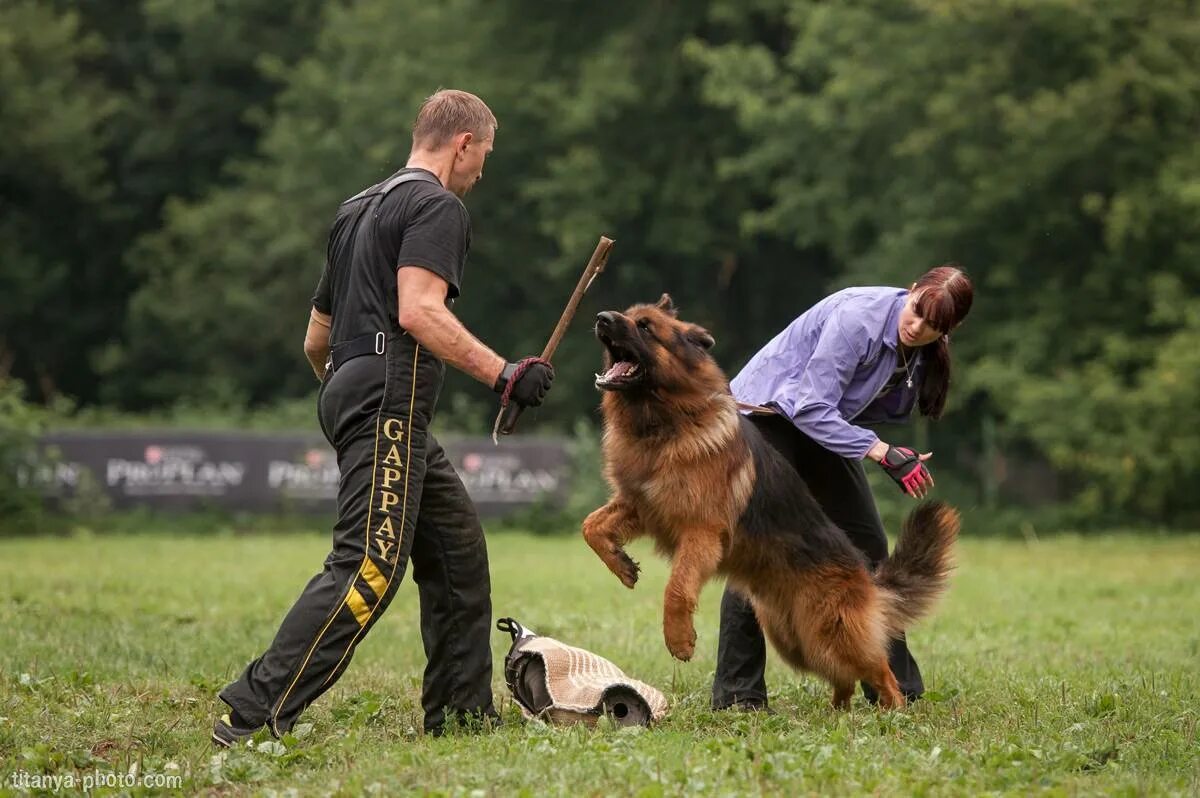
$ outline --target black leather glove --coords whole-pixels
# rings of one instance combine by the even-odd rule
[[[917,498],[922,497],[934,483],[931,474],[916,452],[906,447],[889,447],[880,465],[897,484],[904,493]]]
[[[541,405],[552,384],[555,374],[553,367],[550,363],[539,358],[529,357],[514,363],[507,363],[493,387],[496,392],[501,393],[501,404],[506,406],[510,400],[522,407],[536,407]]]

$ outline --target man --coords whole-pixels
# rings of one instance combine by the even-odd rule
[[[324,435],[337,450],[340,478],[332,551],[285,618],[269,649],[219,694],[232,711],[215,722],[212,738],[217,745],[228,746],[267,725],[277,737],[290,729],[303,709],[337,681],[359,643],[390,602],[410,557],[419,591],[421,631],[427,660],[422,696],[425,732],[440,735],[448,715],[488,722],[497,717],[492,701],[490,576],[483,533],[474,507],[442,448],[428,431],[447,362],[526,407],[540,405],[554,378],[551,366],[535,359],[510,364],[474,337],[449,310],[459,293],[470,239],[470,220],[461,199],[480,178],[498,123],[481,99],[462,91],[442,90],[425,100],[414,123],[412,149],[404,170],[342,203],[330,233],[326,264],[315,293],[304,350],[321,384],[317,411]]]

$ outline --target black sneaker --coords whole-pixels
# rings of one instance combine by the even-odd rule
[[[261,726],[252,728],[248,725],[240,725],[242,721],[239,716],[236,723],[231,717],[235,713],[230,712],[223,715],[214,722],[211,741],[219,747],[228,748],[243,740],[248,738],[255,734]]]
[[[878,704],[878,692],[864,683],[862,686],[862,692],[865,699],[869,705],[874,706]],[[903,696],[907,706],[917,701],[922,697],[924,690],[909,690],[901,689],[900,692]]]
[[[746,700],[744,701],[738,701],[724,706],[714,707],[714,711],[724,711],[731,710],[746,713],[753,713],[760,712],[767,715],[773,715],[778,714],[764,701],[758,701]]]
[[[433,737],[441,737],[448,734],[469,735],[492,733],[501,729],[504,725],[503,719],[494,709],[486,712],[462,711],[451,711],[447,712],[443,723],[436,726],[424,728],[425,735]]]

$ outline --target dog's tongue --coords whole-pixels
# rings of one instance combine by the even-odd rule
[[[609,380],[625,376],[631,373],[635,368],[636,364],[626,361],[618,361],[612,365],[608,371],[604,375],[605,379]]]

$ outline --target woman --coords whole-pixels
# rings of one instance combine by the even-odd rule
[[[731,382],[732,394],[741,402],[766,409],[750,417],[769,442],[797,469],[828,516],[841,527],[873,567],[887,557],[887,539],[861,463],[868,458],[878,463],[905,493],[920,499],[935,483],[924,462],[932,455],[885,443],[868,425],[906,421],[916,405],[924,416],[937,419],[943,411],[950,381],[949,335],[967,316],[973,300],[973,283],[955,264],[932,268],[907,290],[887,287],[848,288],[829,296],[804,313],[760,350]],[[721,603],[719,651],[712,698],[713,708],[766,709],[765,640],[747,600],[727,588]],[[893,641],[889,654],[890,665],[907,700],[912,701],[923,693],[921,674],[902,637]],[[864,694],[873,704],[875,693],[864,683]]]

